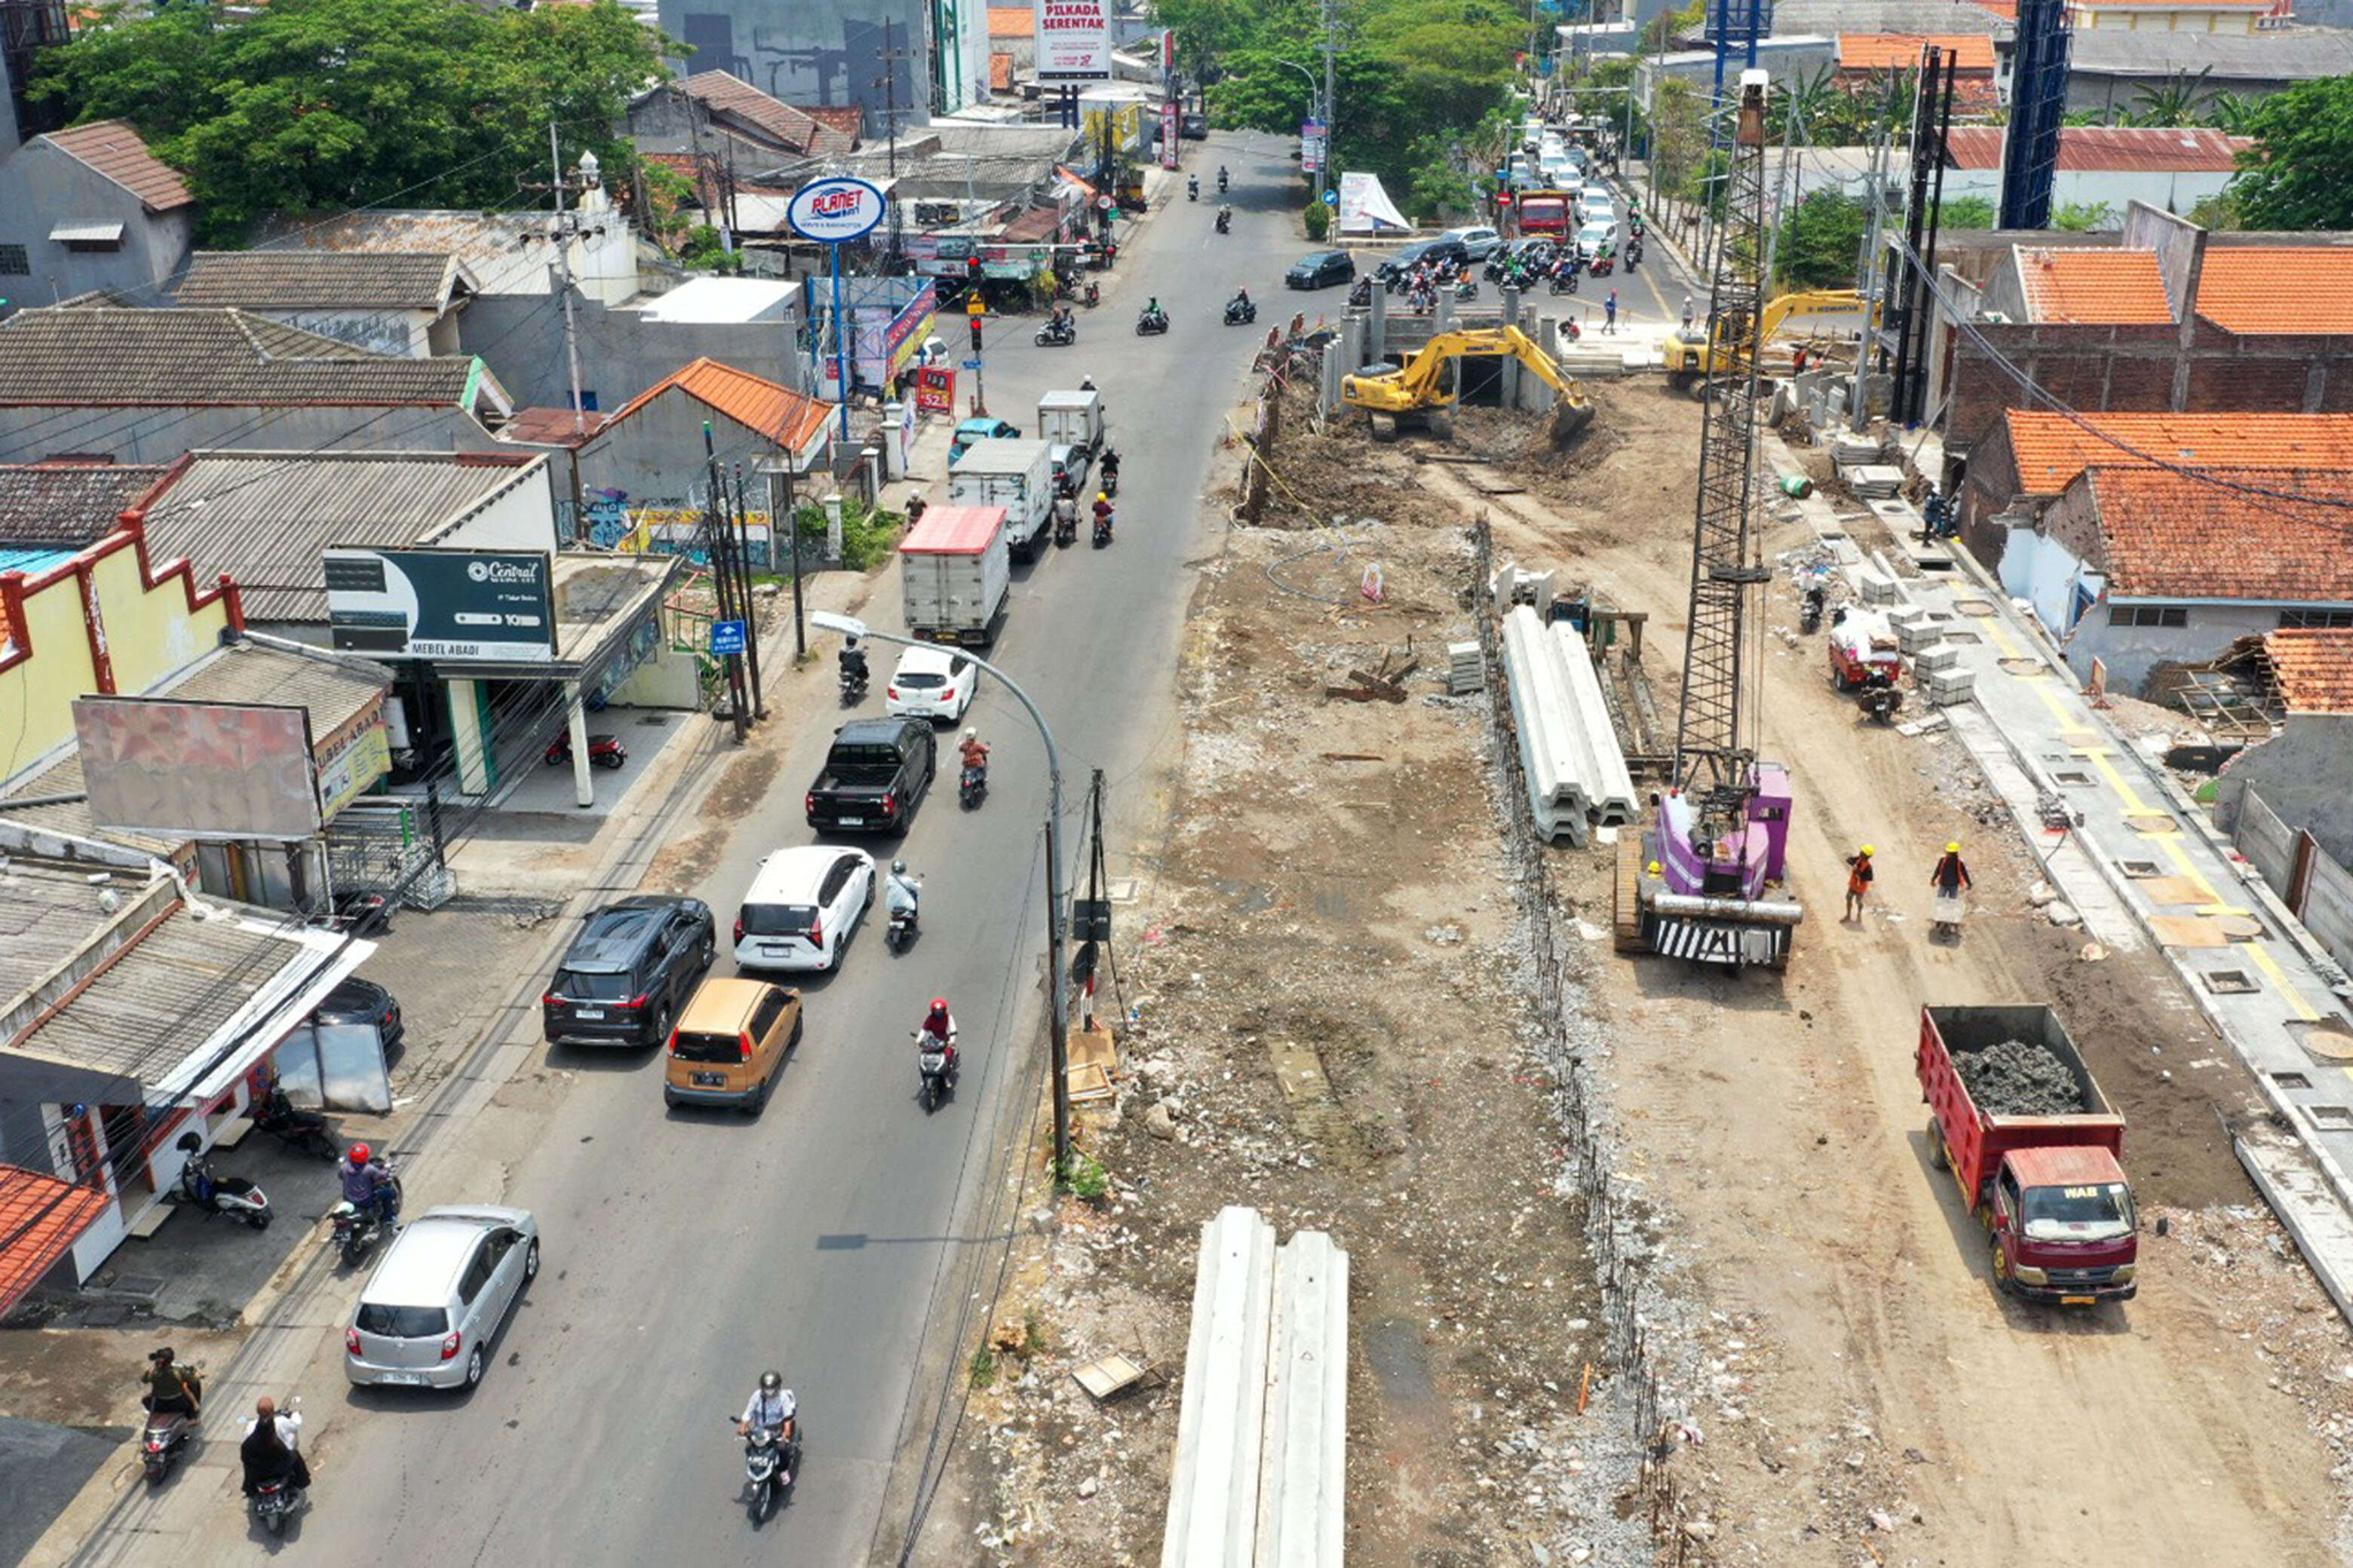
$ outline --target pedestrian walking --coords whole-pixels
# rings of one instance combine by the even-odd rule
[[[1682,313],[1682,331],[1687,336],[1693,331],[1695,319],[1695,309],[1694,298],[1687,294],[1683,301]]]
[[[1845,912],[1841,921],[1860,921],[1862,916],[1865,900],[1873,878],[1873,847],[1867,844],[1861,847],[1855,855],[1848,858],[1849,877],[1847,881]]]
[[[1932,869],[1931,883],[1935,897],[1932,917],[1932,935],[1944,934],[1957,940],[1966,908],[1963,894],[1972,887],[1970,874],[1961,857],[1958,840],[1948,842],[1944,854]]]
[[[1613,288],[1609,292],[1605,302],[1605,325],[1603,330],[1607,333],[1614,333],[1614,327],[1618,308],[1618,293]]]

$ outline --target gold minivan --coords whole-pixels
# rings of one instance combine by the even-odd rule
[[[788,1053],[802,1037],[802,1009],[799,991],[744,978],[714,976],[704,979],[687,1005],[668,1041],[664,1096],[667,1106],[697,1105],[731,1106],[754,1115],[765,1104]]]

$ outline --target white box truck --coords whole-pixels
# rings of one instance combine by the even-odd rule
[[[900,543],[904,619],[910,635],[928,640],[986,647],[993,640],[1007,606],[1009,591],[1008,543],[1006,509],[1001,507],[942,505],[929,509]]]
[[[1067,445],[1085,452],[1090,458],[1099,455],[1103,446],[1105,431],[1103,408],[1100,393],[1093,390],[1049,391],[1038,402],[1037,437],[1051,445]]]
[[[1013,555],[1025,561],[1036,558],[1050,531],[1051,497],[1050,443],[1040,439],[992,438],[975,443],[950,467],[948,498],[951,506],[1003,508],[1008,545]]]

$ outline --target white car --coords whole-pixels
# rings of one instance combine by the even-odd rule
[[[910,647],[902,653],[886,689],[886,712],[892,717],[915,717],[954,722],[963,715],[975,695],[979,675],[967,656],[940,647]]]
[[[807,846],[777,851],[763,859],[739,909],[733,930],[734,957],[739,970],[750,972],[838,970],[843,959],[849,936],[875,895],[876,879],[873,859],[861,850],[823,846]]]
[[[1447,230],[1440,237],[1459,240],[1464,247],[1470,260],[1476,262],[1484,261],[1502,245],[1502,237],[1497,229],[1488,226],[1467,226]]]
[[[503,1205],[433,1207],[415,1215],[401,1228],[362,1290],[345,1335],[347,1381],[355,1384],[470,1389],[479,1383],[491,1362],[490,1348],[541,1264],[540,1231],[531,1212]]]
[[[1615,232],[1614,226],[1602,224],[1588,224],[1578,230],[1576,239],[1580,254],[1589,258],[1599,255],[1602,249],[1614,245]]]

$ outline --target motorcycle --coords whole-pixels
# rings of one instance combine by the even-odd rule
[[[1346,302],[1350,308],[1368,308],[1372,297],[1373,282],[1370,278],[1358,279],[1351,288]]]
[[[617,735],[608,734],[591,734],[588,738],[589,759],[591,765],[617,770],[626,764],[628,754],[625,746]],[[574,755],[572,741],[568,730],[546,749],[543,760],[546,765],[554,766],[572,761]]]
[[[862,666],[851,667],[844,666],[839,671],[838,680],[840,699],[843,706],[851,706],[863,700],[871,679],[869,670]]]
[[[1063,321],[1056,320],[1040,326],[1033,337],[1037,346],[1069,346],[1075,343],[1076,336],[1074,325]]]
[[[288,1520],[296,1510],[301,1495],[289,1479],[281,1478],[259,1483],[255,1495],[248,1500],[248,1509],[255,1521],[262,1525],[273,1536],[282,1535]]]
[[[1595,258],[1590,264],[1588,269],[1592,276],[1599,278],[1609,276],[1614,270],[1614,259],[1607,255]]]
[[[1066,508],[1059,501],[1056,507],[1053,531],[1054,542],[1059,546],[1069,546],[1076,541],[1077,519],[1074,502]]]
[[[1198,202],[1199,195],[1199,184],[1198,177],[1188,179],[1187,189],[1188,202]]]
[[[337,1248],[342,1263],[347,1268],[356,1267],[370,1252],[387,1229],[384,1207],[371,1204],[364,1214],[357,1205],[343,1199],[328,1212],[332,1224],[331,1244]],[[402,1189],[396,1175],[391,1183],[395,1200],[392,1212],[397,1213]]]
[[[919,1088],[926,1114],[935,1110],[939,1102],[954,1090],[959,1068],[957,1055],[934,1040],[923,1044],[918,1052]],[[918,1030],[913,1037],[922,1041],[923,1032]]]
[[[1552,295],[1575,294],[1579,289],[1579,274],[1573,263],[1555,270],[1550,277],[1549,290]]]
[[[1230,233],[1231,215],[1229,209],[1221,208],[1216,216],[1214,227],[1219,235],[1225,235]]]
[[[164,1479],[172,1462],[195,1440],[198,1427],[197,1419],[181,1412],[146,1413],[141,1438],[141,1455],[145,1479],[151,1485],[158,1485]],[[194,1378],[198,1396],[201,1400],[201,1377]]]
[[[1904,700],[1904,692],[1892,683],[1882,680],[1866,687],[1858,697],[1859,707],[1871,720],[1883,724],[1891,724]]]
[[[258,1231],[267,1227],[272,1217],[271,1205],[265,1193],[251,1182],[238,1177],[215,1177],[201,1150],[202,1139],[194,1131],[183,1134],[176,1146],[186,1154],[176,1186],[180,1198],[206,1212],[227,1214]]]
[[[1101,297],[1100,286],[1095,282],[1090,279],[1084,286],[1080,295],[1081,301],[1086,308],[1092,309],[1099,305]]]
[[[754,1427],[745,1438],[745,1473],[749,1494],[748,1507],[751,1520],[755,1525],[765,1521],[771,1508],[780,1499],[788,1498],[801,1464],[800,1419],[795,1418],[796,1437],[782,1441],[778,1427]],[[733,1416],[727,1418],[731,1426],[735,1424]]]
[[[1224,309],[1224,324],[1229,326],[1238,324],[1253,324],[1257,317],[1256,302],[1239,299],[1228,302]]]
[[[1107,450],[1099,475],[1099,489],[1107,499],[1115,499],[1119,492],[1117,454]]]
[[[1169,320],[1166,310],[1155,311],[1147,310],[1139,314],[1135,328],[1136,335],[1153,335],[1166,333],[1169,329]]]
[[[1478,294],[1478,286],[1476,281],[1466,275],[1451,287],[1455,299],[1465,301],[1476,299]]]
[[[887,949],[894,952],[902,951],[914,940],[919,931],[919,910],[914,907],[892,910],[888,916],[884,936]],[[919,890],[921,884],[919,879],[916,885]]]
[[[255,1106],[255,1125],[298,1152],[332,1160],[339,1152],[325,1117],[319,1112],[303,1110],[293,1106],[282,1089],[273,1081]]]
[[[985,764],[965,764],[960,769],[958,796],[960,806],[968,809],[976,807],[985,797],[987,791],[987,770]]]
[[[1799,623],[1800,632],[1810,634],[1820,629],[1825,609],[1827,590],[1825,585],[1818,582],[1810,584],[1805,588],[1802,598]]]
[[[1228,172],[1221,167],[1218,176],[1218,188],[1220,194],[1227,192],[1229,184],[1229,177]]]

